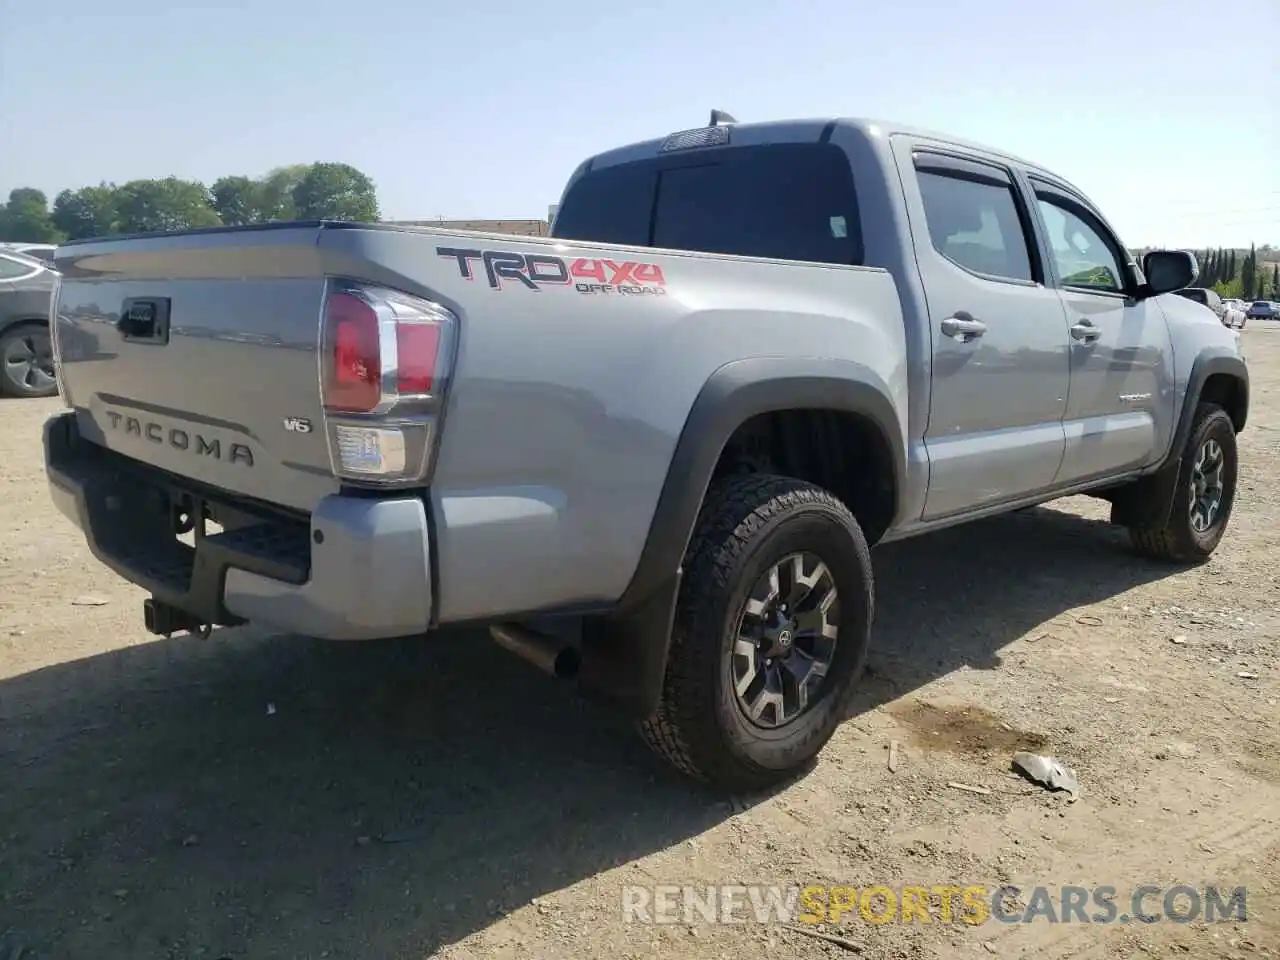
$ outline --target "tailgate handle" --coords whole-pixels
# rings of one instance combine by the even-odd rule
[[[139,297],[125,299],[116,325],[126,342],[148,343],[161,345],[169,343],[170,298]]]

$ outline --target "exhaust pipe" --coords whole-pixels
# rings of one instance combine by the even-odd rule
[[[506,623],[490,626],[490,634],[498,644],[550,675],[560,679],[572,679],[576,677],[581,665],[581,654],[576,648],[562,640],[515,624]]]

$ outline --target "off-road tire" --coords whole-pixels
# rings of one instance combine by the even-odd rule
[[[1233,507],[1238,465],[1235,429],[1230,417],[1221,407],[1211,403],[1200,403],[1195,412],[1195,419],[1182,455],[1171,508],[1162,525],[1130,525],[1129,531],[1132,544],[1138,553],[1151,559],[1180,563],[1196,563],[1204,561],[1214,552],[1225,533]],[[1209,439],[1216,440],[1223,452],[1224,468],[1222,501],[1214,522],[1204,533],[1196,532],[1191,523],[1190,510],[1193,493],[1192,473],[1197,452]]]
[[[716,482],[708,492],[686,555],[662,697],[657,711],[640,726],[649,746],[684,774],[727,792],[761,790],[804,771],[849,713],[850,702],[865,663],[874,609],[873,574],[868,546],[859,525],[847,507],[824,489],[792,478],[760,474],[730,476]],[[799,551],[813,552],[827,566],[839,600],[839,631],[828,673],[806,709],[785,725],[767,731],[751,723],[740,708],[728,665],[740,615],[751,589],[779,560]]]

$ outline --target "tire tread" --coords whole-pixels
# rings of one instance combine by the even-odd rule
[[[1208,555],[1197,545],[1183,516],[1179,512],[1177,504],[1181,502],[1183,488],[1188,479],[1190,468],[1184,463],[1180,468],[1174,506],[1161,524],[1133,525],[1128,528],[1131,544],[1138,554],[1152,560],[1177,563],[1191,563],[1204,560]],[[1197,405],[1184,456],[1188,455],[1198,444],[1200,435],[1211,420],[1221,418],[1231,427],[1230,419],[1221,406],[1208,402],[1202,402]]]
[[[715,696],[718,645],[700,641],[699,631],[716,628],[708,619],[714,616],[717,595],[733,588],[732,574],[740,558],[768,525],[801,507],[816,507],[852,530],[863,569],[870,569],[870,552],[855,519],[845,505],[828,492],[812,484],[792,478],[766,474],[731,476],[713,484],[707,495],[685,557],[685,584],[679,596],[662,698],[656,712],[641,724],[641,734],[651,748],[679,771],[696,780],[747,790],[762,788],[778,779],[777,772],[725,754],[714,747],[715,730],[705,729],[705,702]],[[864,581],[869,621],[874,601],[872,582]],[[848,683],[840,709],[842,717],[855,683]]]

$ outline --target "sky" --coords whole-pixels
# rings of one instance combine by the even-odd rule
[[[727,110],[741,121],[844,115],[889,119],[984,142],[1045,165],[1075,183],[1097,203],[1128,246],[1280,246],[1280,0],[1063,0],[877,0],[715,0],[545,3],[505,0],[469,3],[290,0],[196,4],[188,0],[0,0],[0,199],[14,186],[36,186],[52,196],[65,187],[172,175],[209,183],[224,174],[259,175],[278,165],[314,161],[349,162],[374,178],[384,219],[542,218],[579,160],[603,149],[705,124],[711,107]]]

